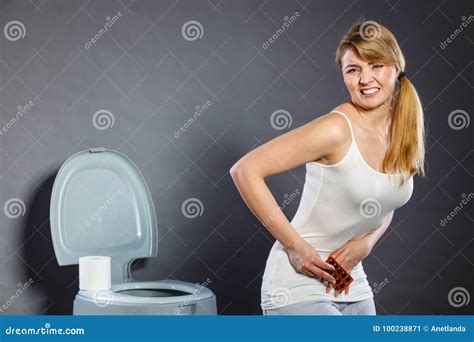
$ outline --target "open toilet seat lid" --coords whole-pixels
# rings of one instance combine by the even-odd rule
[[[55,179],[51,198],[50,215],[51,232],[55,252],[59,265],[78,264],[79,257],[93,255],[111,256],[112,261],[112,278],[123,278],[130,263],[136,258],[156,256],[158,244],[156,217],[152,198],[144,178],[140,171],[131,160],[121,153],[103,148],[95,148],[74,154],[63,163]]]

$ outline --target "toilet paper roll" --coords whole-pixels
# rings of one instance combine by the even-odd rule
[[[87,256],[79,258],[79,288],[82,290],[88,290],[111,289],[111,258],[107,256]]]

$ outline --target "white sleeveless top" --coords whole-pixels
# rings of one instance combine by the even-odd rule
[[[324,262],[330,254],[351,239],[358,238],[372,232],[380,227],[389,213],[407,203],[413,193],[413,176],[399,188],[395,177],[379,172],[368,165],[358,149],[351,123],[348,117],[343,112],[333,111],[342,115],[348,122],[352,139],[351,145],[343,159],[336,164],[326,165],[315,162],[306,163],[306,176],[300,203],[296,213],[291,223],[298,233],[315,248]],[[351,275],[354,279],[350,286],[348,296],[344,292],[335,299],[333,290],[326,295],[326,286],[317,279],[309,277],[296,271],[282,245],[277,240],[274,244],[267,260],[261,288],[261,309],[271,309],[308,300],[357,301],[373,297],[372,289],[368,282],[361,261],[353,268]]]

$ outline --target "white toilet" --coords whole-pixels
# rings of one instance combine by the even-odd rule
[[[132,261],[138,258],[153,257],[157,256],[158,234],[154,204],[148,188],[140,171],[131,160],[121,153],[103,148],[95,148],[77,153],[66,160],[61,167],[55,180],[51,197],[50,218],[52,238],[55,252],[59,265],[79,264],[79,258],[85,256],[109,256],[111,260],[111,290],[99,290],[93,291],[79,290],[74,302],[73,315],[217,315],[216,297],[208,288],[204,278],[202,285],[168,279],[150,282],[136,282],[131,279],[130,268]]]

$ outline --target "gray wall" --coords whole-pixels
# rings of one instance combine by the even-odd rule
[[[472,113],[474,23],[456,31],[473,11],[472,1],[392,1],[183,1],[0,1],[0,21],[3,28],[16,19],[24,25],[18,37],[12,32],[0,35],[0,178],[0,203],[4,209],[0,216],[0,305],[5,305],[0,314],[69,314],[78,285],[77,266],[58,267],[49,233],[49,199],[55,175],[64,159],[78,151],[101,145],[127,154],[142,171],[150,187],[158,216],[160,240],[158,257],[134,263],[133,277],[139,281],[171,278],[200,283],[210,279],[210,288],[217,294],[220,314],[259,314],[261,276],[273,239],[243,203],[227,171],[235,161],[254,147],[315,118],[348,99],[333,57],[339,38],[350,25],[361,17],[382,22],[396,34],[407,59],[407,73],[418,89],[424,105],[428,130],[427,155],[427,180],[416,177],[414,193],[410,203],[396,211],[391,227],[364,264],[371,284],[386,285],[375,296],[378,314],[473,314],[472,302],[457,304],[457,286],[473,292],[472,204],[464,205],[444,227],[440,222],[472,192],[473,163],[471,125],[466,122]],[[288,194],[303,188],[304,166],[268,179],[268,184],[280,204]],[[197,198],[202,204],[202,214],[194,218],[184,217],[181,206],[187,198]],[[201,39],[181,34],[183,25],[191,19],[199,22],[203,29]],[[300,15],[266,50],[263,45],[296,10]],[[121,15],[99,39],[86,48],[85,44],[120,10]],[[271,120],[272,112],[287,110],[292,125]],[[94,114],[103,109],[112,121],[93,121]],[[284,213],[292,219],[300,198],[285,208]],[[174,133],[193,117],[197,119],[180,134]],[[201,115],[194,115],[195,110],[209,101],[210,105]],[[442,45],[452,35],[453,40]],[[21,206],[15,213],[15,203]]]

